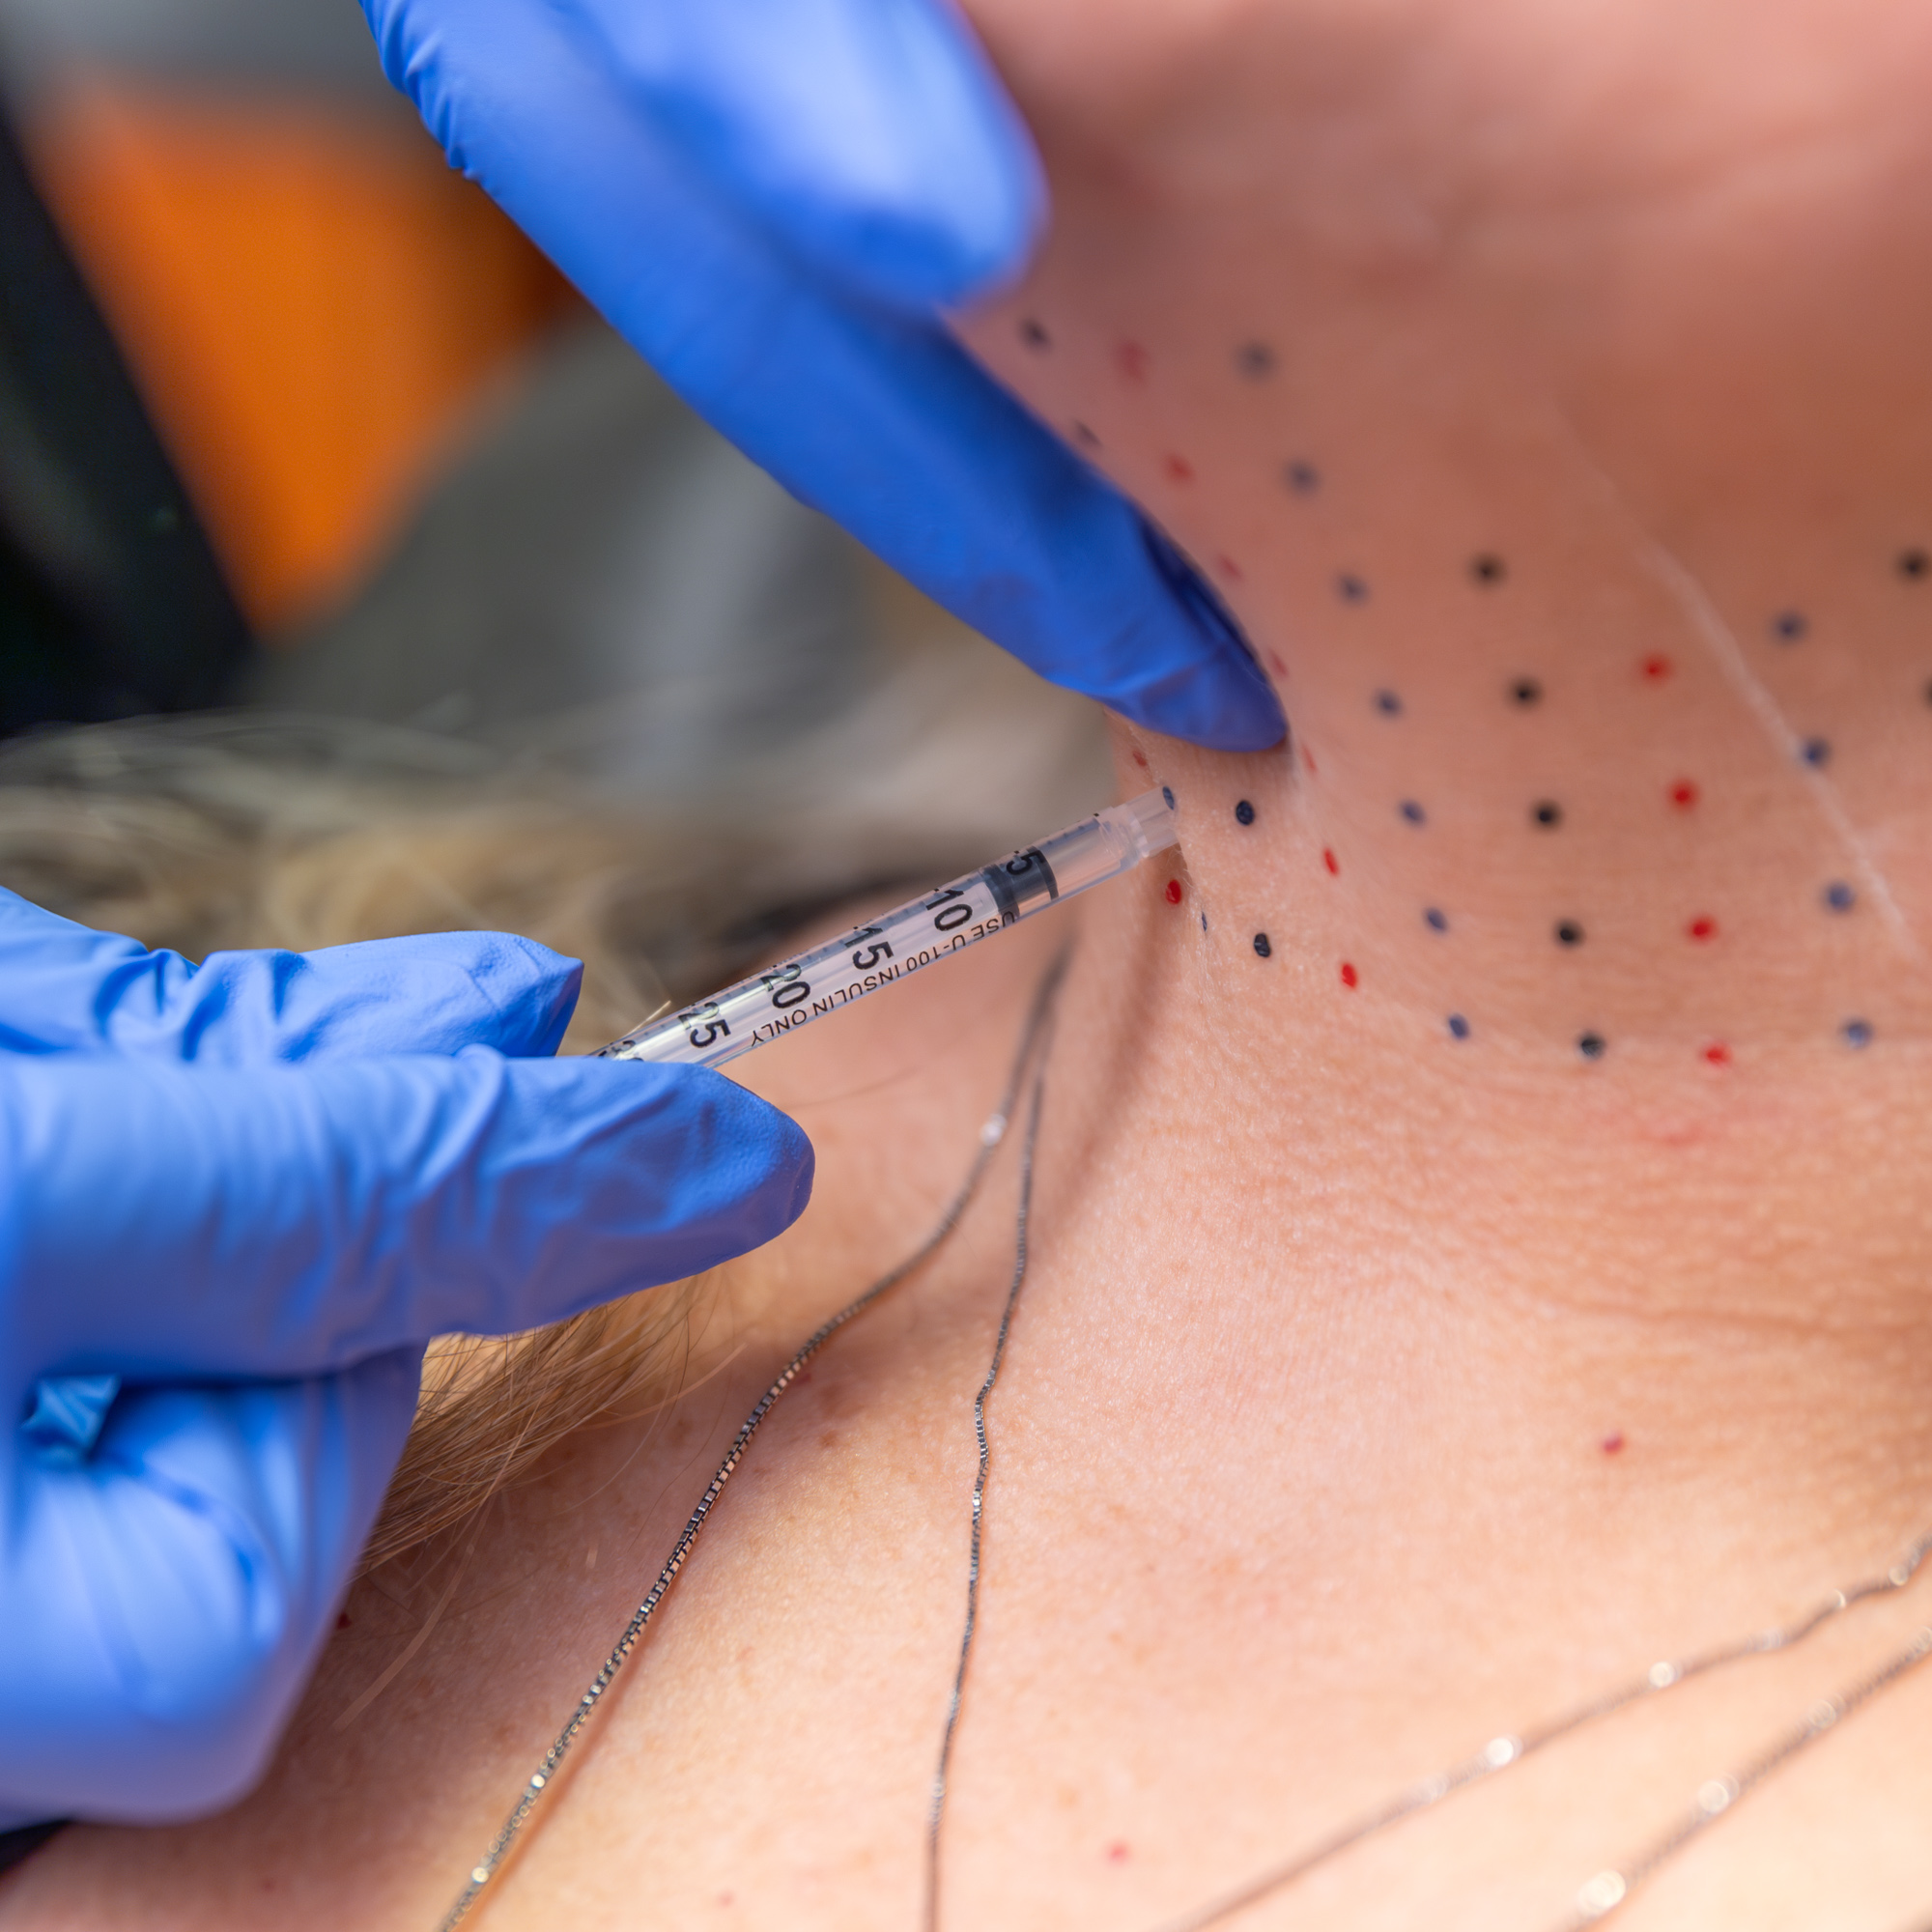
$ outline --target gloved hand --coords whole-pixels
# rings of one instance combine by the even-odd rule
[[[412,1422],[424,1339],[448,1330],[510,1333],[713,1264],[778,1234],[810,1193],[811,1150],[795,1125],[728,1080],[699,1069],[551,1057],[576,1000],[580,968],[538,945],[469,932],[291,953],[218,953],[200,966],[72,924],[0,892],[0,1828],[63,1814],[152,1822],[216,1808],[256,1778],[320,1648]]]
[[[1151,727],[1224,750],[1260,750],[1280,741],[1285,719],[1215,596],[1160,533],[974,363],[943,329],[939,314],[1017,276],[1044,221],[1044,182],[1026,131],[966,27],[944,0],[363,0],[391,81],[409,93],[452,161],[489,191],[695,409],[803,500],[832,516],[928,594],[1054,681],[1089,694]]]

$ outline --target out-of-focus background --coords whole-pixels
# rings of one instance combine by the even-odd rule
[[[871,842],[871,860],[819,867],[810,894],[957,851],[963,864],[1081,814],[1107,795],[1096,712],[1042,684],[934,609],[696,421],[480,192],[458,178],[384,78],[355,0],[0,0],[0,877],[103,924],[117,906],[132,925],[144,885],[107,885],[106,817],[128,826],[180,809],[245,844],[295,813],[309,833],[388,823],[412,786],[557,790],[699,827],[718,812],[790,816],[785,864],[842,837]],[[150,907],[144,938],[234,944],[235,919],[170,923]],[[256,917],[251,940],[289,939],[288,922]],[[434,923],[469,923],[480,908],[465,901]]]

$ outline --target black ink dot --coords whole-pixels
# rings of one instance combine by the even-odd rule
[[[1908,580],[1917,581],[1922,580],[1932,573],[1932,554],[1922,548],[1915,547],[1903,551],[1896,560],[1896,567],[1900,575]]]
[[[1852,1019],[1844,1023],[1840,1030],[1842,1037],[1847,1045],[1855,1049],[1861,1049],[1869,1044],[1873,1036],[1873,1030],[1869,1023],[1861,1019]]]
[[[1045,327],[1035,318],[1022,319],[1018,326],[1019,338],[1029,347],[1036,350],[1044,350],[1051,346],[1051,339]]]
[[[1533,806],[1531,814],[1534,823],[1542,829],[1552,830],[1560,827],[1563,819],[1562,807],[1553,801],[1542,801]]]
[[[1298,494],[1312,494],[1320,488],[1320,475],[1314,467],[1305,461],[1293,461],[1284,466],[1283,476],[1289,488]]]
[[[1448,929],[1448,922],[1445,915],[1438,909],[1433,907],[1426,909],[1423,916],[1426,923],[1434,930],[1439,933],[1444,932]]]
[[[1479,584],[1492,586],[1503,582],[1507,574],[1506,564],[1502,558],[1492,554],[1481,554],[1472,559],[1469,566],[1471,578]]]
[[[1278,360],[1275,351],[1267,344],[1258,341],[1250,341],[1239,346],[1235,352],[1234,360],[1237,373],[1249,380],[1263,380],[1273,372]]]
[[[1601,1058],[1605,1051],[1606,1043],[1601,1036],[1594,1033],[1585,1033],[1577,1038],[1577,1049],[1584,1058],[1594,1060]]]
[[[1856,893],[1848,883],[1841,881],[1833,881],[1825,887],[1821,895],[1824,904],[1831,911],[1841,913],[1851,910],[1856,902]]]
[[[1366,600],[1369,594],[1368,586],[1364,581],[1350,573],[1338,574],[1336,582],[1337,591],[1344,601],[1358,603]]]
[[[1376,694],[1374,701],[1378,711],[1386,716],[1394,717],[1402,715],[1403,707],[1402,701],[1397,694],[1388,690],[1381,690]]]
[[[1583,943],[1584,931],[1580,924],[1573,920],[1562,920],[1554,926],[1554,935],[1559,943],[1566,947],[1575,947]]]
[[[1803,613],[1793,609],[1779,613],[1772,620],[1771,629],[1772,634],[1778,641],[1793,642],[1803,639],[1807,634],[1809,629],[1808,619]]]
[[[1801,745],[1801,756],[1805,763],[1814,767],[1822,767],[1828,763],[1831,756],[1831,745],[1823,737],[1806,738]]]
[[[1529,676],[1514,680],[1508,690],[1513,702],[1523,708],[1533,707],[1540,702],[1544,695],[1543,688],[1539,681]]]
[[[1088,425],[1076,419],[1071,425],[1073,435],[1077,443],[1086,448],[1094,449],[1100,446],[1099,439]]]
[[[1265,932],[1259,932],[1254,935],[1253,942],[1254,951],[1259,957],[1265,959],[1271,955],[1271,948],[1268,936]]]
[[[1161,788],[1163,800],[1170,810],[1175,810],[1175,795],[1170,787],[1163,785]]]
[[[1252,825],[1255,821],[1256,813],[1252,803],[1246,800],[1240,800],[1235,807],[1235,815],[1238,823],[1244,826]]]
[[[1447,1021],[1448,1030],[1452,1037],[1458,1040],[1466,1040],[1469,1037],[1470,1031],[1469,1024],[1464,1016],[1459,1013],[1449,1015]]]
[[[1402,817],[1408,823],[1419,826],[1426,822],[1426,813],[1423,807],[1415,801],[1403,801],[1399,808]]]

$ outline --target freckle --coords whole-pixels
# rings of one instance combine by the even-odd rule
[[[1803,639],[1808,634],[1809,624],[1804,614],[1795,610],[1787,610],[1779,613],[1772,619],[1770,627],[1772,637],[1781,642],[1795,642]]]
[[[1506,566],[1502,558],[1492,554],[1481,554],[1473,558],[1469,566],[1470,575],[1477,583],[1487,586],[1492,586],[1501,583],[1506,576]]]
[[[1292,461],[1285,466],[1282,473],[1287,486],[1296,494],[1307,495],[1315,493],[1320,487],[1320,475],[1314,467],[1305,461]]]
[[[1426,923],[1434,930],[1439,933],[1446,932],[1448,928],[1448,921],[1443,912],[1435,907],[1426,909],[1423,916]]]
[[[1728,1046],[1722,1043],[1714,1043],[1704,1048],[1703,1057],[1709,1064],[1718,1066],[1725,1066],[1731,1064],[1731,1052]]]
[[[1344,961],[1339,969],[1341,980],[1345,987],[1352,990],[1358,986],[1359,980],[1357,970],[1352,963]]]
[[[1604,1455],[1613,1457],[1620,1454],[1626,1446],[1626,1439],[1622,1432],[1615,1432],[1604,1437],[1600,1445],[1601,1451]]]
[[[1399,808],[1401,815],[1406,822],[1419,826],[1426,822],[1426,813],[1424,808],[1416,801],[1403,801]]]
[[[1660,682],[1669,679],[1673,670],[1673,665],[1668,657],[1659,654],[1654,654],[1642,660],[1640,667],[1641,675],[1648,681]]]
[[[1826,907],[1833,912],[1843,913],[1852,909],[1856,902],[1856,893],[1850,885],[1843,881],[1833,881],[1824,888],[1821,896]]]
[[[1042,351],[1050,347],[1051,338],[1042,324],[1033,318],[1025,318],[1018,324],[1018,331],[1021,341],[1032,350]]]
[[[1166,884],[1164,895],[1167,902],[1171,905],[1180,905],[1183,897],[1183,888],[1179,878],[1170,878]]]
[[[1573,920],[1562,920],[1554,926],[1554,935],[1559,943],[1567,948],[1573,948],[1581,944],[1585,935],[1580,923]]]
[[[1255,821],[1256,815],[1255,809],[1250,801],[1243,800],[1237,802],[1234,809],[1235,815],[1238,823],[1244,826],[1251,826]]]
[[[1223,553],[1217,555],[1215,560],[1217,569],[1221,575],[1233,582],[1238,582],[1244,581],[1244,575],[1238,564]]]
[[[1869,1044],[1873,1036],[1873,1030],[1869,1023],[1861,1019],[1852,1019],[1844,1023],[1840,1030],[1841,1036],[1847,1045],[1855,1049],[1861,1049]]]
[[[1339,875],[1339,864],[1332,849],[1324,848],[1322,854],[1322,861],[1328,872],[1332,875]]]
[[[1516,704],[1523,708],[1531,708],[1540,702],[1544,695],[1543,688],[1539,681],[1530,677],[1522,677],[1513,681],[1509,689],[1509,695]]]
[[[1149,360],[1148,351],[1143,344],[1129,340],[1119,344],[1115,351],[1115,362],[1122,376],[1130,383],[1139,384],[1146,380]]]
[[[338,1631],[346,1630],[352,1627],[352,1621],[347,1611],[343,1610],[338,1615],[334,1627]]]
[[[1586,1032],[1578,1037],[1577,1043],[1578,1052],[1586,1059],[1594,1061],[1603,1057],[1606,1049],[1606,1043],[1603,1037],[1593,1032]]]
[[[1541,801],[1533,806],[1531,815],[1534,823],[1541,829],[1551,830],[1559,828],[1563,819],[1562,807],[1553,801]]]
[[[1802,760],[1814,768],[1823,768],[1831,759],[1831,746],[1825,738],[1813,736],[1803,741],[1800,750]]]
[[[1345,601],[1358,603],[1366,600],[1369,593],[1367,584],[1363,580],[1350,573],[1340,573],[1336,580],[1337,592]]]
[[[1695,942],[1707,942],[1715,938],[1718,931],[1717,922],[1709,916],[1699,916],[1691,921],[1687,927],[1688,936]]]
[[[1272,374],[1276,367],[1278,358],[1274,350],[1266,343],[1256,340],[1241,344],[1235,352],[1234,360],[1237,373],[1247,380],[1259,381]]]
[[[1675,808],[1684,810],[1691,810],[1697,805],[1700,795],[1698,786],[1691,781],[1680,780],[1671,786],[1668,794],[1670,802]]]
[[[1086,448],[1096,449],[1100,446],[1100,440],[1095,433],[1083,421],[1074,420],[1071,425],[1074,438],[1077,443]]]
[[[1383,715],[1393,717],[1401,715],[1404,707],[1400,696],[1392,691],[1382,690],[1376,693],[1374,700],[1377,710]]]
[[[1268,936],[1265,932],[1257,932],[1253,937],[1253,947],[1258,958],[1266,959],[1271,956],[1271,946]]]
[[[1169,454],[1164,460],[1164,469],[1170,479],[1179,483],[1191,482],[1195,474],[1192,465],[1184,458],[1177,454]]]
[[[1932,569],[1932,554],[1922,548],[1914,547],[1903,551],[1896,559],[1896,567],[1900,576],[1911,581],[1924,580]]]
[[[1470,1037],[1470,1027],[1465,1017],[1459,1013],[1448,1015],[1447,1028],[1452,1037],[1459,1041],[1465,1040]]]
[[[720,1907],[730,1907],[734,1902],[734,1893],[728,1889],[718,1893],[717,1902]]]
[[[1105,1856],[1109,1862],[1119,1864],[1126,1862],[1131,1855],[1129,1845],[1123,1841],[1116,1841],[1107,1847]]]

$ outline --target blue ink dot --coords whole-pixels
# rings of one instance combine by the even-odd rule
[[[1204,913],[1200,915],[1200,923],[1201,930],[1205,933],[1208,930],[1208,924],[1207,915]]]
[[[1849,911],[1856,904],[1856,894],[1850,885],[1842,881],[1833,881],[1825,888],[1822,894],[1823,902],[1831,911],[1842,913]]]
[[[1392,717],[1401,715],[1403,710],[1402,700],[1397,694],[1388,690],[1381,690],[1377,693],[1374,699],[1377,709],[1384,715]]]
[[[1821,736],[1804,739],[1801,747],[1801,754],[1804,762],[1813,767],[1822,767],[1829,762],[1831,755],[1831,744]]]
[[[1434,930],[1439,933],[1448,930],[1448,922],[1445,915],[1438,909],[1432,907],[1425,910],[1424,917],[1426,923]]]
[[[1175,795],[1170,787],[1163,785],[1161,788],[1163,800],[1170,810],[1175,810]]]
[[[1607,1044],[1601,1036],[1594,1033],[1585,1033],[1579,1037],[1577,1043],[1579,1053],[1586,1059],[1595,1060],[1603,1057]]]
[[[1463,1041],[1469,1037],[1470,1029],[1465,1017],[1460,1014],[1449,1015],[1447,1022],[1448,1030],[1454,1038]]]
[[[1776,615],[1773,620],[1771,626],[1772,635],[1780,641],[1793,642],[1803,639],[1807,634],[1809,628],[1808,619],[1800,611],[1788,610]]]
[[[1426,814],[1422,805],[1413,801],[1404,801],[1400,807],[1401,816],[1410,824],[1420,825],[1426,822]]]
[[[1367,584],[1363,580],[1350,573],[1341,573],[1336,580],[1336,586],[1339,594],[1346,601],[1356,603],[1365,601],[1369,593]]]
[[[1254,951],[1259,957],[1265,959],[1271,955],[1271,947],[1268,935],[1264,932],[1257,932],[1253,939]]]
[[[1283,475],[1288,487],[1299,494],[1313,494],[1320,486],[1320,474],[1312,465],[1304,461],[1293,461],[1285,466]]]
[[[1870,1043],[1874,1032],[1869,1023],[1861,1019],[1854,1019],[1845,1022],[1840,1031],[1847,1045],[1855,1049],[1861,1049]]]
[[[1254,805],[1246,800],[1241,800],[1235,806],[1235,815],[1241,826],[1248,826],[1254,823],[1256,815]]]

